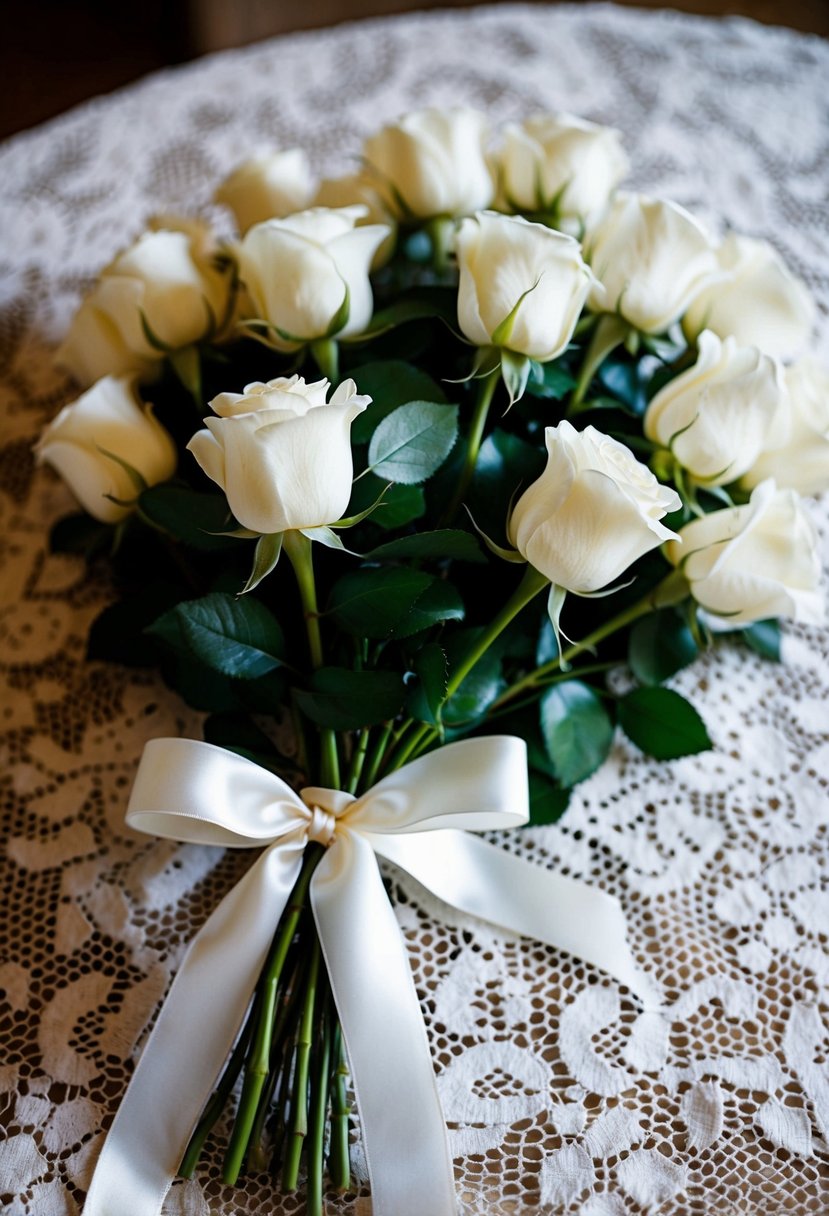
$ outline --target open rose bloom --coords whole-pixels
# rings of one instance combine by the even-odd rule
[[[225,393],[210,403],[217,417],[206,417],[206,430],[199,431],[187,445],[206,474],[224,490],[232,513],[242,526],[260,534],[276,534],[292,529],[309,529],[338,521],[349,502],[353,470],[350,440],[350,424],[366,407],[371,399],[357,394],[354,381],[344,381],[327,401],[328,381],[307,384],[298,377],[248,385],[242,394]]]

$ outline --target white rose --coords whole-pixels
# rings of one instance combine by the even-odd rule
[[[257,319],[268,321],[267,341],[279,350],[291,351],[306,342],[334,336],[341,337],[361,332],[369,323],[374,308],[368,270],[375,252],[389,232],[385,225],[356,226],[364,211],[360,206],[337,209],[314,208],[280,220],[271,220],[251,228],[239,247],[240,270]]]
[[[716,511],[681,528],[679,542],[668,545],[665,553],[673,564],[679,565],[698,604],[708,612],[722,618],[725,626],[737,626],[768,618],[782,616],[819,623],[823,618],[822,596],[817,591],[820,575],[816,532],[794,490],[778,490],[771,478],[755,488],[747,505]]]
[[[379,186],[387,196],[390,209],[401,219],[426,219],[438,216],[459,216],[481,210],[490,204],[494,195],[494,184],[486,160],[484,148],[488,127],[486,116],[468,107],[446,110],[428,109],[412,113],[367,139],[364,145],[363,158],[377,176]]]
[[[595,311],[614,310],[637,329],[646,333],[661,333],[683,315],[694,298],[718,276],[717,260],[708,236],[698,221],[679,205],[637,194],[621,192],[615,197],[607,213],[591,237],[587,251],[587,258],[595,275],[606,291],[606,297],[595,287],[588,306]]]
[[[187,446],[205,473],[225,491],[232,514],[245,527],[263,535],[327,525],[341,518],[350,498],[353,473],[349,426],[372,399],[357,395],[354,381],[344,381],[326,404],[327,380],[309,384],[294,376],[246,386],[243,394],[223,394],[210,403],[218,416],[205,419],[207,429],[197,432]]]
[[[546,363],[567,348],[591,284],[591,275],[582,258],[580,247],[574,239],[522,218],[485,212],[462,221],[455,241],[459,270],[458,319],[463,332],[476,346],[497,345]]]
[[[357,205],[364,209],[364,213],[357,221],[357,227],[372,224],[384,224],[388,229],[388,234],[378,248],[372,260],[371,269],[376,269],[386,264],[393,254],[396,242],[397,224],[367,172],[359,172],[336,178],[322,179],[313,202],[314,207],[341,208]]]
[[[643,422],[646,437],[670,450],[680,464],[698,481],[712,486],[734,482],[751,468],[764,448],[784,440],[789,430],[788,405],[780,365],[753,347],[738,346],[733,337],[723,341],[706,330],[700,335],[698,361],[659,391],[649,405]]]
[[[548,427],[544,433],[549,458],[544,472],[524,493],[514,507],[508,526],[509,541],[534,568],[557,586],[577,593],[591,593],[608,585],[641,556],[675,535],[659,521],[682,504],[676,492],[665,486],[619,442],[589,426],[579,433],[565,420],[556,428]]]
[[[67,484],[86,511],[101,522],[115,523],[127,515],[130,509],[110,499],[133,500],[137,493],[136,484],[120,461],[127,462],[150,486],[171,478],[176,469],[176,451],[171,437],[154,416],[151,407],[142,403],[136,394],[132,378],[108,376],[97,383],[72,404],[66,406],[45,429],[36,447],[37,461],[51,465]]]
[[[228,277],[212,265],[213,248],[208,233],[194,228],[189,231],[158,230],[148,232],[103,270],[97,283],[81,305],[56,356],[81,384],[89,384],[103,376],[133,371],[144,376],[151,375],[165,353],[149,340],[144,321],[157,341],[174,351],[204,339],[227,310],[229,288]]]
[[[719,247],[717,256],[723,279],[697,296],[685,315],[683,325],[689,335],[696,335],[704,327],[723,337],[732,335],[742,344],[755,345],[772,357],[784,359],[792,357],[808,342],[815,319],[815,304],[806,286],[789,271],[778,254],[768,242],[730,234]]]
[[[769,477],[774,477],[779,488],[793,489],[808,495],[816,494],[829,487],[829,371],[813,358],[809,357],[784,369],[790,427],[788,437],[780,446],[767,445],[742,479],[742,484],[750,488]]]
[[[309,207],[314,193],[314,182],[307,156],[302,149],[295,148],[261,155],[244,162],[223,181],[215,193],[215,201],[228,207],[234,214],[239,230],[243,234],[254,225],[274,217],[282,217]]]
[[[585,225],[595,220],[606,206],[613,189],[628,171],[628,162],[617,131],[567,114],[543,114],[526,119],[522,125],[508,124],[504,131],[503,145],[496,155],[501,189],[513,211],[554,211],[562,219],[574,219]]]

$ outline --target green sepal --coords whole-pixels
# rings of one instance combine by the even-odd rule
[[[148,484],[142,474],[124,459],[100,445],[96,445],[97,450],[103,455],[118,464],[127,474],[136,490],[137,497],[148,489]],[[112,501],[117,502],[121,505],[133,505],[134,500],[122,502],[113,496],[103,495]]]
[[[504,349],[501,353],[501,375],[509,396],[509,409],[523,397],[531,371],[532,361],[526,356]]]
[[[491,336],[492,344],[500,348],[508,347],[509,343],[520,308],[525,299],[533,292],[540,281],[540,277],[532,286],[523,292],[514,306],[508,314],[494,329]]]
[[[240,594],[244,595],[256,588],[266,576],[272,572],[278,563],[283,543],[283,533],[261,535],[256,544],[252,569],[249,577]]]
[[[150,325],[145,313],[143,309],[138,308],[143,334],[148,344],[161,355],[169,355],[173,353],[174,348],[162,340],[154,331]]]

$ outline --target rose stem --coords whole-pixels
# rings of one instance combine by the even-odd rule
[[[287,1033],[293,1031],[292,1018],[297,1006],[297,997],[301,989],[302,965],[300,960],[292,969],[291,979],[281,995],[273,1029],[269,1076],[259,1101],[248,1147],[247,1166],[254,1170],[264,1170],[267,1165],[267,1158],[262,1141],[266,1121],[280,1073],[280,1058],[284,1057]]]
[[[363,781],[363,789],[368,789],[373,784],[379,769],[385,757],[386,748],[393,729],[393,722],[389,721],[384,725],[365,770]]]
[[[291,1037],[286,1039],[283,1045],[283,1057],[280,1070],[279,1089],[276,1104],[277,1119],[274,1134],[274,1142],[271,1160],[272,1171],[276,1173],[277,1165],[281,1163],[281,1154],[286,1136],[290,1089],[292,1078],[291,1064],[293,1057],[293,1038],[295,1031],[292,1017],[292,1023],[289,1029]],[[292,1012],[295,1016],[297,1012],[296,1006]]]
[[[230,1141],[223,1166],[223,1181],[228,1184],[236,1184],[247,1148],[260,1097],[269,1073],[272,1028],[276,1001],[277,981],[275,977],[268,977],[263,985],[252,1046],[246,1063],[243,1087]]]
[[[313,945],[307,980],[305,985],[304,1002],[297,1035],[297,1043],[292,1104],[292,1134],[287,1146],[282,1175],[283,1188],[287,1191],[297,1190],[299,1166],[308,1126],[308,1078],[314,1016],[314,1009],[320,961],[320,943],[315,939]]]
[[[560,669],[562,665],[643,616],[662,607],[667,607],[680,602],[688,596],[688,584],[679,570],[674,570],[639,601],[599,627],[581,641],[572,645],[560,655],[529,673],[502,693],[490,706],[490,711],[500,708],[527,690],[534,690],[550,674]]]
[[[466,494],[473,476],[493,395],[501,374],[499,365],[480,381],[477,400],[470,427],[464,461],[454,492],[448,507],[441,517],[438,526],[447,526],[454,518]]]
[[[606,313],[601,316],[588,344],[583,363],[566,414],[568,418],[581,410],[583,399],[598,368],[611,352],[624,341],[631,328],[621,317],[614,313]]]
[[[328,1104],[331,1041],[327,1000],[318,1000],[319,1013],[317,1018],[319,1047],[315,1064],[310,1099],[310,1123],[307,1162],[307,1206],[308,1216],[322,1216],[323,1206],[324,1142]],[[325,986],[324,973],[320,983],[320,997]]]
[[[268,1056],[264,1054],[263,1043],[267,1043],[269,1052],[276,988],[284,967],[286,956],[295,935],[300,915],[304,907],[311,876],[324,852],[321,846],[310,845],[306,850],[301,870],[284,912],[260,979],[261,988],[256,998],[259,1008],[253,1045],[248,1055],[245,1080],[223,1168],[223,1180],[232,1185],[238,1179],[267,1070],[260,1082],[259,1071],[263,1060],[267,1064]],[[266,1028],[260,1011],[266,1003],[270,1005],[270,1019]]]
[[[366,727],[361,730],[351,765],[347,787],[347,791],[353,795],[356,791],[366,757],[370,736],[370,728]]]
[[[331,1150],[329,1167],[334,1188],[340,1191],[348,1190],[350,1183],[349,1142],[349,1122],[350,1108],[347,1097],[346,1079],[348,1075],[348,1068],[346,1060],[341,1028],[332,1002],[330,1020],[333,1027],[332,1042],[332,1057],[334,1061],[332,1084]]]
[[[525,606],[542,590],[549,585],[550,580],[528,565],[520,583],[511,597],[476,641],[453,673],[448,683],[444,703],[457,691],[463,681],[490,646]],[[421,724],[414,735],[402,748],[393,760],[392,769],[399,768],[419,750],[421,746],[440,734],[435,728],[426,724]]]
[[[225,1069],[191,1137],[178,1171],[178,1177],[191,1178],[200,1157],[206,1139],[225,1106],[241,1070],[253,1029],[255,1011],[251,1009],[241,1034],[236,1044]]]
[[[315,670],[322,666],[324,662],[312,554],[312,542],[299,531],[292,528],[284,533],[283,546],[295,572],[304,614],[312,665]],[[321,768],[321,781],[324,786],[340,789],[339,763],[335,731],[328,728],[320,728]]]

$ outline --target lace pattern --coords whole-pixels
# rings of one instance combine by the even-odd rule
[[[263,143],[306,145],[318,170],[345,172],[362,135],[409,108],[467,102],[487,109],[495,123],[539,109],[563,108],[622,128],[634,168],[632,183],[772,241],[819,298],[824,359],[829,357],[829,126],[826,115],[829,44],[738,20],[721,22],[587,4],[552,8],[511,6],[370,22],[273,41],[161,74],[11,140],[0,151],[0,382],[4,427],[0,450],[0,550],[4,571],[0,628],[4,926],[0,927],[0,1124],[0,1202],[12,1216],[76,1216],[102,1138],[184,947],[250,858],[142,838],[123,827],[124,805],[142,744],[156,735],[199,735],[199,717],[147,673],[85,662],[83,639],[108,594],[103,570],[88,577],[79,561],[45,553],[47,527],[71,507],[68,494],[49,473],[34,471],[31,439],[73,391],[48,358],[85,286],[102,264],[160,209],[211,212],[210,192],[234,163]],[[824,631],[789,628],[781,666],[722,645],[675,680],[702,712],[716,747],[702,756],[656,766],[621,738],[603,769],[580,787],[561,824],[502,837],[502,846],[618,895],[626,908],[636,955],[663,991],[664,1011],[641,1013],[629,993],[585,964],[455,914],[398,874],[393,887],[434,1054],[464,1216],[579,1213],[583,1216],[821,1213],[829,1207],[829,957],[829,798],[829,643]],[[268,1176],[252,1176],[240,1192],[224,1188],[213,1159],[194,1182],[174,1186],[164,1212],[186,1216],[302,1212],[301,1197],[282,1195]],[[355,1127],[355,1193],[330,1199],[329,1212],[362,1216],[371,1211]],[[826,504],[814,511],[826,542]]]

